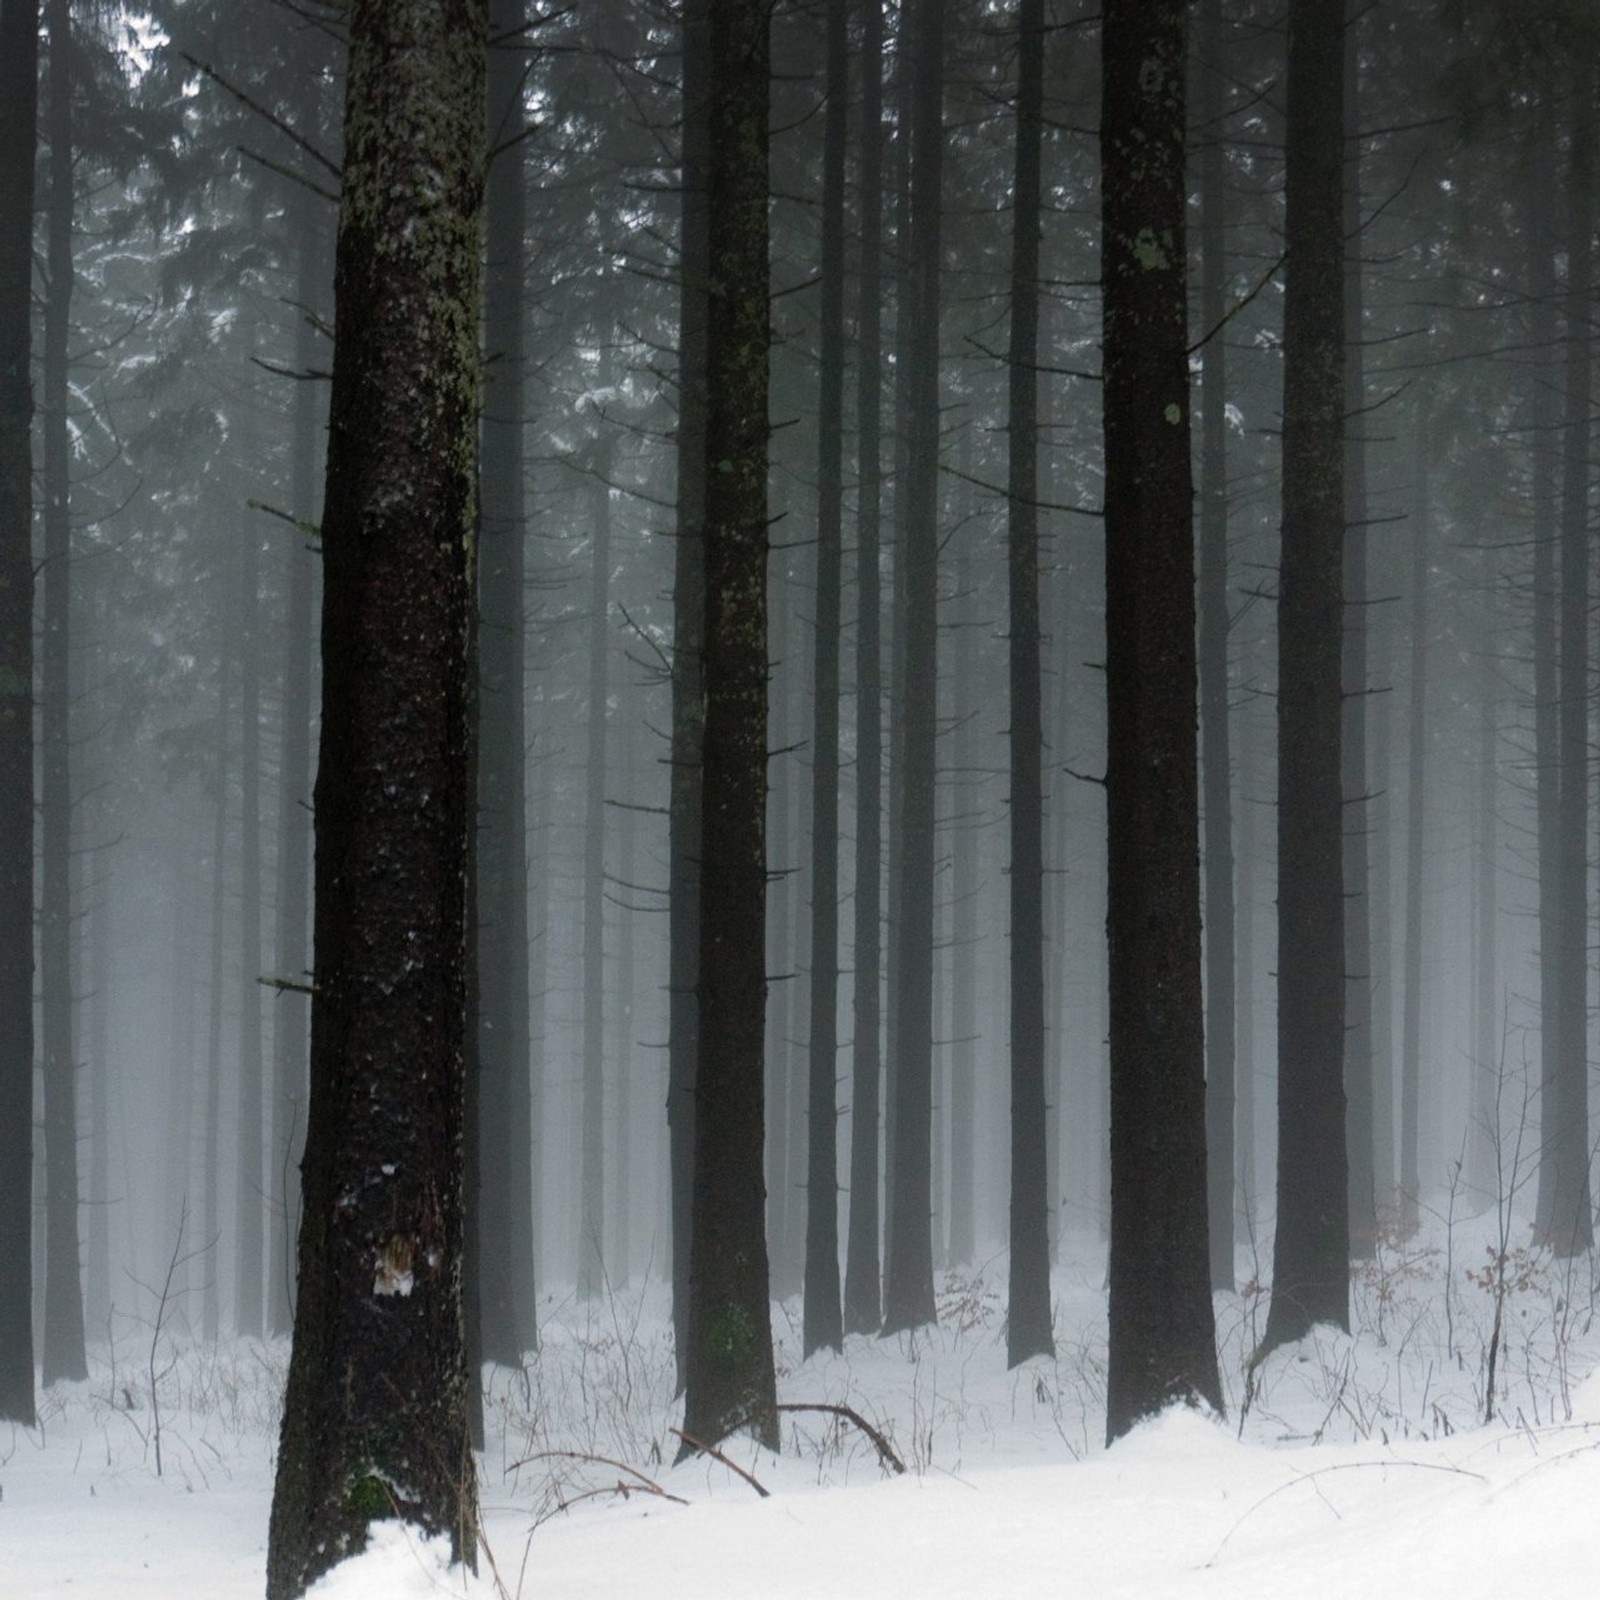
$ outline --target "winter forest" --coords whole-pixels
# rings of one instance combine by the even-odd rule
[[[1073,1572],[1095,1596],[1379,1592],[1499,1596],[1574,1582],[1600,1481],[1600,1264],[1594,1239],[1594,588],[1600,4],[1582,0],[0,0],[0,1572],[4,1594],[364,1596],[1045,1596]]]

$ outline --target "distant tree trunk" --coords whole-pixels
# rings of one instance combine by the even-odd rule
[[[476,1544],[476,1483],[469,1452],[461,1280],[468,853],[473,811],[468,757],[480,310],[480,200],[483,168],[485,5],[361,0],[351,12],[336,300],[336,336],[324,523],[323,720],[316,802],[315,984],[298,1303],[267,1555],[269,1600],[288,1600],[364,1544],[369,1523],[395,1514],[451,1539],[456,1558],[472,1563]]]
[[[296,313],[293,365],[298,377],[292,397],[290,453],[291,510],[298,528],[288,541],[286,617],[283,626],[282,703],[277,805],[278,817],[274,927],[274,973],[292,983],[305,983],[309,970],[309,887],[311,836],[312,683],[314,667],[314,593],[317,562],[303,531],[316,521],[316,481],[320,450],[321,393],[309,375],[315,366],[319,335],[312,316],[326,295],[326,246],[318,199],[302,189],[291,202],[296,212]],[[268,1251],[268,1330],[275,1335],[293,1331],[294,1245],[299,1219],[299,1158],[304,1143],[309,1004],[305,995],[286,991],[274,999],[270,1233]]]
[[[84,998],[84,1055],[87,1071],[90,1162],[85,1270],[85,1332],[104,1333],[114,1307],[110,1233],[112,1210],[110,1173],[111,1097],[108,1012],[109,1008],[111,900],[104,882],[96,880],[105,863],[100,848],[108,809],[98,800],[89,812],[96,824],[96,847],[83,853],[80,862],[78,894],[83,910],[83,933],[78,945],[77,985]],[[97,578],[86,573],[80,591],[81,610],[98,638],[104,619]],[[80,669],[80,684],[89,673]]]
[[[1470,1061],[1471,1082],[1466,1181],[1481,1206],[1498,1202],[1494,1155],[1499,1147],[1497,1084],[1502,1062],[1496,1026],[1497,1002],[1499,795],[1498,751],[1499,729],[1499,686],[1492,617],[1486,617],[1479,648],[1477,683],[1479,699],[1479,743],[1476,793],[1474,973],[1473,1040]],[[1483,596],[1491,598],[1500,592],[1501,577],[1495,551],[1484,551]]]
[[[856,699],[856,869],[854,903],[854,1030],[852,1050],[850,1204],[843,1314],[845,1332],[874,1332],[880,1324],[878,1162],[881,1000],[882,814],[881,475],[882,109],[882,0],[863,0],[859,226],[861,257],[857,335],[859,352],[857,404],[858,425]]]
[[[207,1029],[202,1108],[200,1238],[195,1242],[202,1253],[201,1319],[204,1338],[213,1342],[220,1332],[220,1246],[223,1232],[221,1136],[224,1014],[223,996],[226,974],[224,931],[227,905],[228,800],[230,779],[229,736],[236,623],[234,612],[237,593],[229,593],[223,602],[217,671],[217,705],[213,752],[215,787],[210,860],[209,967]]]
[[[527,809],[525,787],[526,725],[524,701],[525,467],[524,250],[526,165],[524,88],[526,0],[490,0],[491,36],[503,42],[489,52],[487,146],[494,154],[487,178],[484,342],[487,355],[480,478],[477,893],[480,1192],[478,1240],[480,1251],[479,1301],[483,1358],[516,1367],[536,1341],[531,1147]]]
[[[709,319],[706,351],[704,723],[699,1055],[695,1084],[695,1152],[684,1432],[711,1445],[739,1427],[750,1427],[764,1444],[776,1449],[778,1436],[763,1198],[763,1040],[766,978],[765,951],[767,716],[767,482],[769,326],[768,203],[769,10],[763,0],[709,0]]]
[[[1591,303],[1594,277],[1594,153],[1597,74],[1593,60],[1582,69],[1572,115],[1569,193],[1565,414],[1561,437],[1560,637],[1558,870],[1559,1056],[1556,1066],[1554,1119],[1547,1119],[1540,1159],[1551,1166],[1548,1218],[1539,1239],[1564,1257],[1584,1253],[1593,1243],[1588,1100],[1588,799],[1590,751],[1589,608],[1592,357]]]
[[[1199,669],[1202,738],[1207,1142],[1209,1260],[1213,1289],[1234,1289],[1234,1163],[1236,1099],[1235,923],[1230,720],[1227,464],[1227,350],[1225,337],[1227,164],[1222,128],[1222,20],[1220,0],[1208,0],[1201,14],[1202,35],[1199,54],[1200,120],[1206,131],[1199,164],[1202,190],[1200,323],[1206,341],[1201,355],[1200,616]]]
[[[1019,0],[1017,127],[1013,192],[1010,342],[1008,356],[1008,563],[1010,766],[1010,971],[1011,1151],[1007,1360],[1011,1368],[1034,1356],[1055,1354],[1051,1310],[1044,1013],[1042,709],[1039,604],[1038,465],[1038,350],[1042,116],[1043,112],[1044,0]]]
[[[49,50],[47,268],[43,361],[43,608],[40,699],[41,761],[40,1012],[43,1068],[47,1247],[42,1362],[43,1382],[86,1377],[79,1230],[79,1196],[71,970],[72,920],[72,812],[70,714],[71,564],[69,342],[73,271],[74,180],[70,0],[48,0],[46,11]]]
[[[0,945],[0,1237],[0,1419],[31,1426],[35,1420],[32,1318],[33,1024],[34,916],[32,420],[31,349],[34,172],[37,135],[38,0],[4,0],[0,7],[0,917],[12,932]]]
[[[633,1200],[635,1169],[633,1122],[634,1106],[634,1002],[636,979],[635,913],[625,902],[620,907],[617,949],[617,974],[613,1055],[617,1063],[615,1078],[615,1134],[614,1185],[611,1212],[612,1251],[610,1269],[613,1284],[625,1288],[632,1277]],[[635,808],[629,802],[619,811],[619,879],[624,886],[637,882],[637,832]]]
[[[1432,517],[1426,420],[1419,400],[1416,425],[1415,503],[1412,509],[1411,628],[1407,732],[1408,750],[1405,905],[1404,984],[1399,1140],[1400,1158],[1399,1225],[1408,1238],[1420,1224],[1420,1088],[1423,1017],[1422,967],[1425,932],[1423,920],[1423,882],[1427,721],[1427,655],[1429,556]]]
[[[1374,1083],[1372,1049],[1373,986],[1377,975],[1371,952],[1370,781],[1367,769],[1368,684],[1368,517],[1365,462],[1364,292],[1362,279],[1359,60],[1359,20],[1365,9],[1362,0],[1346,0],[1344,122],[1348,158],[1344,164],[1344,315],[1346,346],[1345,387],[1346,400],[1343,679],[1343,749],[1345,916],[1345,998],[1344,1071],[1347,1097],[1348,1201],[1351,1248],[1356,1257],[1371,1258],[1377,1243],[1376,1186],[1373,1162]]]
[[[1370,683],[1378,690],[1369,709],[1368,781],[1372,796],[1368,804],[1371,982],[1371,1044],[1373,1092],[1373,1157],[1375,1222],[1378,1229],[1392,1228],[1397,1219],[1395,1088],[1395,1015],[1397,980],[1394,957],[1395,925],[1393,912],[1394,812],[1392,807],[1394,702],[1393,686],[1396,625],[1393,606],[1379,606],[1369,618]],[[1382,546],[1369,547],[1369,582],[1386,594],[1391,589],[1388,569],[1378,558]]]
[[[1290,0],[1285,237],[1283,523],[1279,594],[1279,864],[1278,1191],[1272,1299],[1262,1351],[1295,1341],[1319,1321],[1348,1327],[1349,1240],[1344,1073],[1344,916],[1341,697],[1343,610],[1345,343],[1343,320],[1343,8],[1317,0]]]
[[[1253,1238],[1260,1205],[1257,1155],[1259,1150],[1255,988],[1257,939],[1255,897],[1259,832],[1256,824],[1258,804],[1255,719],[1251,705],[1245,704],[1237,719],[1238,741],[1236,799],[1237,832],[1236,923],[1236,1052],[1235,1167],[1236,1217],[1246,1236]]]
[[[950,1175],[947,1207],[949,1265],[965,1266],[976,1260],[976,1155],[975,1130],[977,1095],[976,1004],[980,827],[969,813],[978,790],[970,775],[974,764],[972,724],[977,708],[957,700],[953,758],[959,781],[953,786],[955,822],[951,832],[951,1018],[949,1115]],[[964,553],[956,561],[956,590],[961,599],[954,644],[950,690],[970,693],[976,682],[974,635],[979,626],[972,599],[974,581],[970,556]]]
[[[698,1056],[702,751],[704,725],[703,646],[705,616],[703,528],[705,511],[706,346],[709,310],[709,0],[684,0],[682,31],[682,119],[676,537],[674,549],[672,695],[669,820],[669,1055],[667,1100],[674,1340],[678,1391],[686,1386],[690,1292],[690,1240],[694,1174],[695,1076]]]
[[[1177,1400],[1222,1407],[1208,1275],[1203,1010],[1199,901],[1194,566],[1187,357],[1185,210],[1185,5],[1176,0],[1108,0],[1103,8],[1101,149],[1106,559],[1108,898],[1111,1077],[1111,1223],[1107,1438],[1114,1441],[1142,1418]]]
[[[912,0],[909,20],[912,68],[910,286],[913,302],[910,349],[906,352],[910,432],[905,483],[905,597],[903,661],[904,762],[897,864],[900,892],[893,935],[898,947],[898,971],[889,991],[895,1012],[892,1186],[884,1300],[884,1333],[912,1329],[935,1319],[930,1206],[931,1196],[933,907],[937,694],[937,622],[940,280],[943,130],[942,108],[945,16],[942,0]]]
[[[788,580],[779,564],[775,600],[770,604],[769,655],[771,659],[769,745],[777,753],[769,769],[767,808],[767,849],[771,875],[766,907],[767,969],[776,976],[766,1013],[764,1047],[766,1124],[764,1132],[765,1212],[772,1294],[783,1301],[803,1285],[803,1260],[791,1248],[794,1236],[791,1220],[802,1181],[804,1137],[803,1119],[792,1115],[792,1042],[797,1032],[795,978],[797,962],[795,866],[801,854],[796,842],[803,830],[797,821],[799,786],[793,774],[793,749],[803,741],[798,727],[804,710],[795,684],[806,687],[795,659],[796,608],[787,603]]]
[[[590,611],[587,672],[582,982],[583,1010],[581,1189],[578,1284],[580,1296],[587,1299],[601,1292],[604,1286],[605,1204],[604,1148],[605,1102],[605,896],[606,790],[609,678],[608,674],[612,448],[610,426],[601,418],[592,497],[589,596]]]
[[[848,0],[828,0],[826,12],[826,98],[823,163],[821,362],[819,402],[818,528],[812,757],[812,868],[808,1102],[807,1209],[804,1280],[803,1355],[822,1348],[841,1349],[843,1341],[838,1229],[837,1118],[838,997],[838,814],[844,402],[844,207],[848,80]]]

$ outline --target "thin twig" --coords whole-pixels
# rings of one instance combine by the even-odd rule
[[[750,1484],[762,1499],[770,1497],[770,1492],[749,1472],[741,1467],[720,1450],[677,1428],[671,1428],[672,1432],[690,1448],[713,1458]]]
[[[877,1450],[880,1457],[898,1476],[906,1473],[905,1463],[894,1450],[880,1430],[864,1419],[858,1412],[845,1404],[819,1403],[781,1403],[775,1409],[780,1413],[801,1413],[812,1412],[833,1415],[849,1421],[866,1434]]]

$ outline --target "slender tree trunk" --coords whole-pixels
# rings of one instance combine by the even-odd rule
[[[1143,1418],[1178,1400],[1222,1408],[1208,1272],[1203,998],[1198,858],[1197,683],[1186,307],[1185,144],[1186,6],[1179,0],[1107,0],[1103,7],[1101,150],[1107,683],[1108,919],[1111,1067],[1111,1219],[1107,1439],[1114,1440]]]
[[[69,363],[74,213],[70,0],[47,0],[46,18],[49,46],[47,280],[44,325],[43,427],[44,441],[43,512],[44,538],[40,711],[42,753],[40,899],[40,1011],[44,1090],[44,1137],[47,1175],[45,1307],[42,1352],[43,1382],[86,1377],[81,1276],[71,948],[72,942],[72,808],[70,719],[71,555]]]
[[[1486,616],[1478,662],[1479,742],[1476,795],[1474,975],[1473,1040],[1470,1062],[1471,1082],[1466,1181],[1481,1205],[1496,1203],[1495,1152],[1499,1147],[1496,1091],[1501,1060],[1497,1029],[1498,869],[1498,799],[1499,681],[1496,667],[1492,618]],[[1501,581],[1496,554],[1486,550],[1483,596],[1496,596]]]
[[[769,321],[768,213],[769,13],[764,0],[710,0],[709,205],[709,319],[706,351],[704,700],[702,897],[699,1052],[695,1084],[695,1151],[684,1433],[708,1445],[747,1425],[771,1449],[778,1439],[763,1198],[763,1039],[766,983],[765,948],[767,721],[767,500]]]
[[[975,997],[978,942],[979,846],[981,831],[971,812],[978,789],[970,776],[974,760],[972,725],[975,707],[957,700],[954,763],[958,780],[952,787],[955,817],[951,840],[951,964],[949,1137],[950,1173],[947,1207],[949,1265],[965,1267],[976,1260],[976,1197],[977,1019]],[[979,626],[972,600],[974,579],[970,557],[964,553],[956,562],[956,589],[961,598],[953,651],[952,691],[970,690],[976,681],[974,636]]]
[[[1010,965],[1011,1155],[1007,1361],[1012,1368],[1033,1356],[1055,1354],[1051,1311],[1044,1014],[1042,709],[1039,606],[1038,419],[1038,326],[1044,31],[1044,0],[1019,0],[1017,124],[1013,194],[1010,345],[1008,355],[1008,564],[1010,756]]]
[[[1201,356],[1200,615],[1199,664],[1203,790],[1204,923],[1206,980],[1208,1207],[1212,1288],[1231,1291],[1234,1286],[1234,1160],[1236,1101],[1235,923],[1231,791],[1227,465],[1227,347],[1223,328],[1226,285],[1226,156],[1221,125],[1222,21],[1220,0],[1208,0],[1201,14],[1202,35],[1199,54],[1200,120],[1206,132],[1200,159],[1202,258],[1200,320],[1206,341]]]
[[[489,54],[487,146],[493,152],[487,187],[484,342],[487,355],[480,486],[477,883],[479,1136],[479,1305],[483,1357],[515,1367],[536,1341],[531,1147],[527,811],[525,785],[526,721],[524,699],[525,509],[524,485],[526,140],[524,106],[526,0],[491,0],[491,36],[503,42]]]
[[[803,1353],[842,1348],[843,1332],[839,1264],[837,1142],[838,990],[838,817],[844,393],[844,206],[848,79],[848,0],[828,0],[826,15],[826,98],[823,167],[821,366],[819,402],[818,529],[812,759],[812,868],[808,1099],[807,1212],[804,1281]]]
[[[229,739],[236,622],[233,613],[236,596],[230,593],[223,603],[223,626],[217,666],[217,711],[213,754],[215,785],[210,873],[209,972],[206,1052],[204,1060],[200,1234],[197,1244],[203,1253],[201,1300],[202,1331],[207,1341],[214,1341],[220,1330],[221,1241],[223,1236],[221,1145],[224,1015],[223,1001],[226,972],[224,929],[227,903],[228,802],[230,782]]]
[[[620,907],[617,948],[617,1001],[614,1011],[615,1105],[614,1186],[611,1210],[612,1251],[610,1270],[614,1285],[626,1288],[632,1276],[632,1222],[635,1167],[633,1123],[634,1077],[634,1002],[636,977],[635,918],[632,908],[624,902]],[[619,877],[624,886],[636,882],[637,830],[633,805],[628,802],[619,813]]]
[[[931,1170],[935,784],[936,775],[939,366],[943,61],[945,18],[942,0],[911,0],[912,63],[910,287],[914,303],[908,363],[909,438],[905,517],[904,757],[897,870],[901,886],[897,915],[898,973],[889,990],[896,1015],[893,1078],[893,1187],[888,1216],[890,1238],[884,1294],[884,1333],[895,1333],[935,1320],[931,1225]]]
[[[477,455],[486,5],[417,0],[381,5],[362,0],[351,11],[324,541],[323,718],[316,796],[315,984],[298,1302],[268,1546],[268,1600],[288,1600],[364,1544],[370,1522],[396,1515],[449,1538],[458,1561],[475,1560],[477,1500],[470,1452],[461,1288],[469,854],[473,815],[469,756],[473,613],[471,571]]]
[[[863,0],[860,195],[861,265],[858,320],[858,419],[856,795],[856,869],[854,903],[854,1003],[849,1225],[842,1325],[846,1332],[874,1332],[880,1323],[878,1162],[881,1001],[882,813],[881,477],[882,108],[882,0]]]
[[[704,559],[706,383],[709,304],[709,0],[684,0],[682,32],[682,148],[676,536],[674,555],[671,773],[669,809],[669,1054],[667,1111],[669,1142],[673,1315],[678,1390],[686,1386],[690,1295],[690,1237],[694,1180],[695,1076],[698,1057],[702,760],[704,722],[703,641],[705,620]]]
[[[1279,592],[1279,1021],[1278,1192],[1272,1298],[1263,1351],[1294,1341],[1320,1321],[1348,1328],[1349,1240],[1344,1063],[1345,978],[1341,956],[1344,949],[1341,665],[1343,620],[1345,365],[1343,235],[1343,8],[1317,0],[1289,0],[1282,551]]]

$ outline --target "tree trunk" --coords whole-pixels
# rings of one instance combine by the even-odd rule
[[[900,884],[896,926],[890,931],[898,946],[897,974],[889,989],[895,1012],[892,1186],[884,1300],[884,1333],[907,1330],[935,1320],[931,1227],[931,1173],[935,784],[936,779],[939,366],[943,61],[945,18],[942,0],[913,0],[909,22],[912,66],[910,288],[913,300],[910,349],[906,351],[910,432],[905,488],[904,549],[906,602],[904,616],[904,748],[896,870]]]
[[[13,935],[0,943],[0,1124],[0,1419],[31,1426],[35,1418],[32,1316],[32,1221],[34,1038],[33,1001],[34,943],[30,933],[34,914],[32,421],[31,344],[34,168],[36,155],[38,0],[4,0],[0,7],[0,916]]]
[[[1039,605],[1038,354],[1044,29],[1044,0],[1019,0],[1017,119],[1013,197],[1010,342],[1008,356],[1008,566],[1010,758],[1010,959],[1011,1151],[1007,1360],[1011,1368],[1036,1355],[1054,1356],[1050,1290],[1049,1218],[1051,1207],[1047,1168],[1044,1006],[1042,712]]]
[[[461,1278],[468,849],[473,810],[468,785],[472,544],[478,425],[479,235],[484,115],[485,5],[375,4],[352,9],[336,295],[337,324],[324,523],[323,720],[316,802],[315,984],[298,1303],[268,1548],[269,1600],[287,1600],[364,1544],[370,1522],[397,1515],[451,1539],[456,1558],[472,1563],[476,1544],[476,1483],[469,1453]]]
[[[951,1266],[968,1266],[976,1262],[976,1202],[977,1010],[975,1002],[980,890],[979,856],[981,829],[972,811],[979,790],[970,773],[975,763],[972,719],[977,713],[969,701],[955,704],[954,764],[958,779],[951,789],[955,816],[951,832],[951,961],[949,1137],[948,1261]],[[949,689],[971,691],[977,680],[973,636],[981,626],[972,601],[974,581],[970,557],[964,553],[956,561],[956,592],[960,597]]]
[[[44,438],[43,513],[44,539],[40,706],[42,758],[39,937],[41,1042],[43,1066],[47,1244],[42,1369],[44,1384],[86,1377],[79,1232],[79,1197],[71,971],[72,919],[72,801],[70,740],[71,522],[70,495],[69,343],[73,271],[74,188],[70,0],[48,0],[46,11],[49,48],[47,279],[44,325],[43,430]]]
[[[1272,1299],[1262,1351],[1295,1341],[1319,1321],[1348,1327],[1349,1239],[1344,1076],[1344,945],[1341,690],[1343,607],[1345,343],[1343,309],[1343,8],[1317,0],[1291,0],[1289,18],[1286,246],[1284,336],[1283,526],[1279,594],[1279,1019],[1278,1192]]]
[[[1112,1440],[1175,1400],[1222,1407],[1208,1273],[1203,1005],[1198,860],[1195,616],[1187,343],[1184,153],[1186,8],[1179,0],[1108,0],[1103,7],[1101,149],[1107,682],[1108,920],[1111,1068],[1111,1218],[1107,1439]]]
[[[695,1122],[694,1087],[698,1055],[702,753],[704,724],[703,643],[705,617],[704,560],[706,382],[709,303],[709,0],[684,0],[682,32],[682,149],[676,523],[673,588],[672,721],[669,814],[669,1055],[667,1104],[674,1340],[678,1391],[684,1390],[687,1372]]]
[[[859,439],[857,536],[856,863],[854,906],[854,1031],[852,1049],[850,1200],[843,1317],[844,1332],[874,1332],[880,1324],[878,1161],[881,999],[882,814],[881,475],[882,109],[882,0],[863,0],[860,198],[861,264],[857,334],[859,352],[857,404]]]
[[[695,1083],[695,1149],[684,1433],[708,1445],[747,1425],[770,1448],[778,1439],[763,1198],[763,1040],[766,980],[765,949],[767,718],[767,485],[769,332],[768,201],[769,12],[762,0],[709,0],[709,319],[706,351],[704,720],[699,1053]]]
[[[843,1340],[838,1231],[837,1112],[838,1001],[838,813],[844,401],[844,205],[848,78],[847,0],[828,0],[826,14],[826,98],[823,163],[821,362],[819,403],[818,524],[812,761],[812,868],[807,1145],[807,1210],[804,1280],[803,1355],[821,1348],[841,1349]]]

